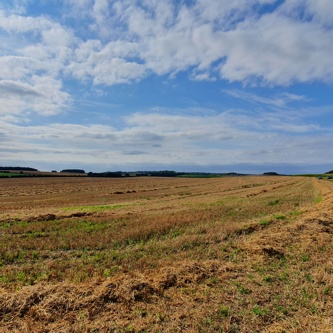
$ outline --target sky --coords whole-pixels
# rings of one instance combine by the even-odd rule
[[[81,168],[88,172],[154,170],[257,173],[276,172],[289,174],[326,172],[333,169],[333,0],[57,0],[5,0],[0,2],[0,166],[23,166],[46,170],[61,170],[67,168]]]

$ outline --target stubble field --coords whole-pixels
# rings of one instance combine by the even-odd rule
[[[139,178],[50,178],[0,179],[0,332],[229,332],[333,332],[333,181],[305,177],[253,176],[203,179],[137,177]]]

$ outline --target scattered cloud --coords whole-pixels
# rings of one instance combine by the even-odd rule
[[[333,0],[195,0],[191,1],[153,0],[67,0],[57,1],[15,0],[0,3],[0,147],[9,161],[23,151],[27,161],[37,161],[42,155],[51,162],[60,159],[78,161],[85,157],[92,163],[107,163],[111,160],[121,163],[158,163],[165,160],[174,165],[187,164],[210,165],[214,163],[246,163],[253,160],[288,161],[298,158],[304,162],[315,159],[321,161],[325,158],[315,149],[315,145],[332,139],[330,132],[332,124],[315,119],[314,114],[330,113],[333,109],[328,103],[306,104],[313,101],[313,95],[289,92],[288,87],[299,84],[304,86],[314,84],[327,86],[333,84]],[[191,83],[205,88],[197,96],[185,97],[166,102],[136,105],[142,92],[140,84],[154,78],[173,81],[177,88],[185,83],[176,80],[180,75]],[[222,93],[244,103],[236,109],[221,104],[204,102],[203,95],[210,95],[213,88],[218,96]],[[116,113],[121,126],[117,128],[110,120],[99,124],[93,114],[102,113],[100,119],[109,119]],[[134,87],[138,88],[135,98],[123,117],[119,117]],[[89,112],[95,123],[82,124],[81,117]],[[70,110],[66,121],[56,123],[52,117],[59,116]],[[148,88],[141,99],[149,100],[153,94]],[[190,108],[185,98],[193,100],[197,108]],[[41,116],[45,117],[42,125],[34,120]],[[127,85],[122,91],[113,87]],[[90,102],[83,97],[95,95]],[[116,99],[122,92],[125,97]]]
[[[182,116],[162,114],[142,113],[137,113],[125,119],[127,126],[122,129],[101,125],[55,124],[47,126],[23,126],[0,122],[3,138],[0,144],[0,150],[12,147],[12,154],[24,151],[26,158],[30,158],[34,154],[41,154],[52,162],[61,154],[62,159],[80,163],[84,155],[91,163],[112,164],[114,169],[117,165],[141,165],[149,163],[154,164],[166,161],[171,165],[186,165],[190,162],[194,165],[208,166],[214,164],[225,165],[246,163],[255,159],[258,165],[268,160],[272,163],[277,163],[282,160],[290,164],[296,157],[298,161],[309,162],[314,158],[319,162],[325,159],[315,147],[322,140],[327,142],[333,138],[330,133],[313,134],[314,127],[303,123],[284,123],[278,118],[274,118],[263,113],[259,120],[241,113],[227,112],[212,116]],[[262,131],[258,131],[258,127],[267,127]],[[328,152],[333,149],[327,148]],[[246,123],[247,127],[242,126]]]
[[[240,99],[253,104],[260,105],[272,106],[282,108],[293,102],[305,102],[309,100],[306,96],[302,95],[298,95],[289,93],[285,93],[285,92],[271,98],[263,97],[256,94],[240,90],[235,90],[226,89],[222,91],[222,92],[227,94],[235,98]]]
[[[311,6],[309,1],[298,1],[298,8],[318,14],[303,20],[291,15],[292,10],[286,5],[294,1],[288,1],[274,11],[257,14],[257,6],[275,5],[276,1],[212,1],[201,0],[189,5],[183,3],[178,5],[170,1],[150,2],[124,1],[114,3],[115,12],[109,9],[109,20],[113,19],[123,27],[123,39],[117,42],[126,44],[133,41],[137,61],[149,71],[162,75],[192,69],[196,71],[206,69],[205,75],[193,75],[199,79],[212,78],[208,73],[216,70],[216,62],[220,62],[219,66],[220,78],[232,81],[239,81],[251,84],[276,85],[289,85],[294,82],[309,82],[314,80],[331,82],[333,78],[333,66],[331,60],[333,30],[327,27],[327,20],[319,19],[321,6]],[[130,53],[123,54],[126,60],[131,57]],[[95,21],[102,20],[98,14]],[[106,84],[112,84],[111,80]],[[142,77],[140,72],[138,78]]]
[[[63,71],[81,81],[91,79],[94,85],[110,85],[141,80],[151,73],[162,75],[188,70],[192,71],[191,77],[196,80],[213,80],[218,72],[221,79],[251,84],[276,85],[289,85],[294,82],[333,81],[333,64],[331,60],[333,32],[332,21],[329,9],[332,5],[329,0],[312,1],[306,0],[288,0],[281,4],[273,0],[258,0],[216,1],[198,0],[190,3],[167,1],[115,1],[111,3],[105,0],[84,1],[72,1],[68,0],[64,2],[76,16],[76,20],[80,20],[79,13],[88,15],[92,23],[86,28],[96,34],[86,34],[75,25],[71,26],[46,16],[26,16],[6,10],[0,10],[0,29],[18,41],[14,50],[7,50],[7,54],[2,54],[0,61],[9,63],[9,68],[1,66],[2,77],[9,79],[27,80],[38,71],[56,77]],[[257,9],[274,5],[278,8],[274,10],[261,12]],[[304,14],[295,15],[295,8]]]

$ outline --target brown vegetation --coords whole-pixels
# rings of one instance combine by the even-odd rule
[[[314,178],[262,176],[206,179],[158,178],[96,179],[88,178],[52,178],[0,179],[0,332],[281,332],[332,332],[333,304],[333,245],[333,183],[328,180],[318,180]]]

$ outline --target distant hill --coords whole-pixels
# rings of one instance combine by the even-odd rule
[[[28,167],[0,167],[0,170],[3,171],[38,171],[37,169]]]
[[[329,171],[324,174],[333,174],[333,170]]]

